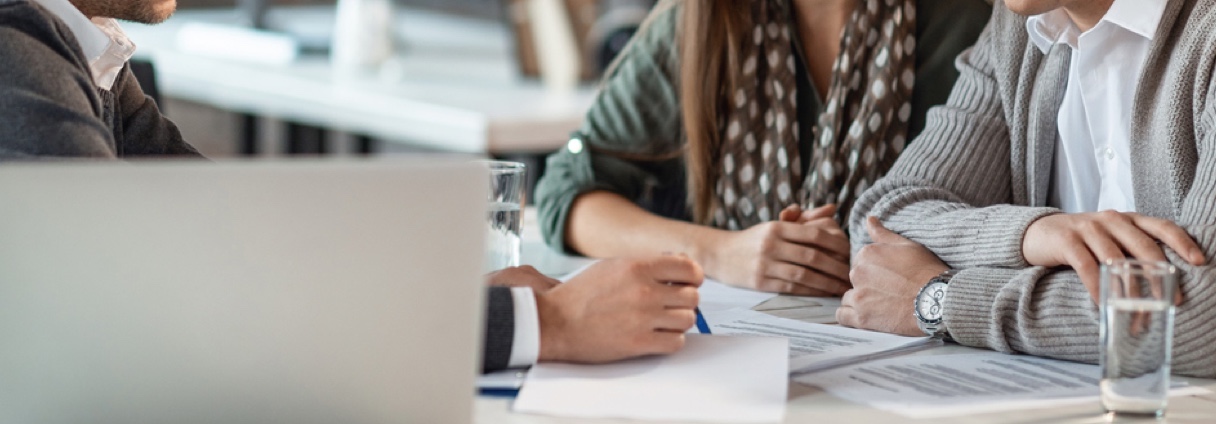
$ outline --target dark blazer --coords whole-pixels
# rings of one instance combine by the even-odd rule
[[[198,152],[183,140],[176,126],[162,115],[155,102],[146,96],[128,67],[124,68],[111,90],[99,90],[94,83],[91,71],[77,40],[66,24],[39,5],[28,0],[0,0],[0,72],[0,160],[23,160],[58,157],[110,158],[144,156],[199,156]]]
[[[91,71],[77,40],[64,23],[44,8],[28,0],[0,0],[0,76],[0,160],[35,160],[58,157],[118,158],[140,156],[186,156],[201,157],[195,149],[184,141],[175,125],[163,116],[155,102],[146,95],[127,66],[111,91],[97,89],[93,81]],[[514,334],[514,315],[512,294],[508,288],[490,288],[488,295],[488,305],[483,370],[490,371],[506,368],[509,362]]]
[[[484,337],[483,373],[506,369],[510,359],[515,326],[514,319],[514,305],[512,294],[509,288],[501,287],[488,288],[486,323]]]

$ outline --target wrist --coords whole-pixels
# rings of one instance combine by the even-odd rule
[[[1046,263],[1035,246],[1043,246],[1044,244],[1041,240],[1041,234],[1045,226],[1048,226],[1055,216],[1061,215],[1059,212],[1038,217],[1030,221],[1022,232],[1021,251],[1022,260],[1028,265],[1038,265]]]
[[[721,276],[720,264],[724,262],[721,250],[729,244],[727,240],[734,232],[706,226],[696,226],[690,238],[690,258],[701,265],[707,276]]]
[[[945,318],[947,307],[946,302],[949,285],[957,271],[948,269],[929,279],[916,295],[913,302],[913,316],[920,330],[928,336],[948,341],[952,340]]]
[[[537,360],[541,362],[559,361],[565,357],[565,334],[566,320],[560,308],[560,302],[554,301],[549,293],[535,293],[539,325],[539,350]]]

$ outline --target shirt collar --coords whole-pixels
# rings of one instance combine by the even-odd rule
[[[1046,13],[1030,17],[1026,23],[1030,40],[1046,55],[1052,46],[1059,43],[1074,44],[1069,42],[1076,40],[1078,29],[1063,9],[1056,9]]]
[[[1154,38],[1165,12],[1168,0],[1115,0],[1106,14],[1097,25],[1112,24],[1150,40]],[[1056,9],[1046,13],[1030,17],[1026,24],[1030,39],[1042,52],[1047,53],[1053,45],[1061,43],[1076,47],[1076,41],[1082,34],[1063,9]]]
[[[106,18],[95,18],[91,20],[85,16],[67,0],[33,0],[49,11],[65,23],[79,42],[81,49],[89,63],[94,82],[100,88],[108,90],[112,88],[122,68],[135,52],[135,46],[125,34],[115,19]]]
[[[1119,26],[1150,40],[1154,39],[1160,23],[1164,16],[1167,5],[1167,0],[1118,0],[1113,3],[1103,20]]]

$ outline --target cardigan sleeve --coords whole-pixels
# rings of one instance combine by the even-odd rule
[[[1003,108],[996,76],[998,56],[1009,52],[1010,37],[1025,29],[1010,20],[990,26],[975,48],[960,58],[961,79],[947,106],[933,110],[925,133],[901,158],[886,179],[862,196],[852,216],[854,249],[870,242],[860,222],[867,216],[878,216],[889,228],[929,248],[952,267],[962,269],[952,280],[946,301],[946,324],[955,340],[964,345],[1078,361],[1097,362],[1099,311],[1075,271],[1028,266],[1021,257],[1020,244],[1026,228],[1036,219],[1055,210],[1011,205],[1010,135],[1002,115]],[[1216,265],[1191,266],[1167,247],[1165,254],[1180,272],[1180,289],[1186,300],[1178,306],[1173,351],[1173,370],[1176,374],[1206,378],[1216,377],[1216,334],[1210,330],[1216,319]],[[1204,105],[1184,125],[1194,124],[1197,156],[1189,189],[1181,199],[1175,221],[1193,236],[1211,262],[1216,252],[1216,172],[1216,88],[1200,89]]]
[[[957,61],[960,77],[946,104],[929,110],[927,128],[903,153],[886,176],[857,199],[850,220],[850,230],[854,251],[871,242],[862,222],[869,216],[876,216],[890,229],[925,246],[953,268],[989,267],[1020,268],[1028,266],[1021,254],[1021,241],[1026,228],[1036,219],[1059,211],[1051,208],[1035,208],[1012,205],[1011,135],[1006,122],[1001,94],[1004,89],[997,81],[997,57],[1009,49],[1020,51],[1007,39],[1017,22],[999,22],[1002,14],[998,13],[973,48],[963,53]]]
[[[541,231],[547,244],[561,251],[568,251],[564,242],[567,217],[576,197],[589,191],[606,190],[640,202],[644,201],[650,189],[662,185],[682,185],[683,164],[679,160],[656,161],[624,159],[612,153],[661,154],[678,150],[683,143],[678,84],[678,59],[676,51],[679,5],[677,1],[667,0],[658,5],[640,31],[623,51],[604,79],[602,87],[583,124],[573,135],[571,145],[548,157],[546,172],[537,184],[536,195]]]

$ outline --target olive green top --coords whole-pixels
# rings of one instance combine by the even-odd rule
[[[540,227],[547,245],[567,252],[564,233],[569,212],[576,197],[589,191],[608,190],[633,200],[649,211],[666,217],[687,220],[691,217],[686,204],[685,170],[683,158],[663,161],[629,160],[607,154],[601,151],[659,154],[677,151],[685,142],[679,94],[679,57],[676,46],[682,0],[663,1],[622,53],[618,63],[604,79],[603,85],[582,126],[572,137],[571,144],[548,157],[546,170],[536,189]],[[991,4],[985,0],[927,0],[917,5],[917,67],[908,140],[914,138],[924,128],[927,109],[945,102],[959,74],[953,64],[956,57],[975,42],[991,15]],[[802,63],[801,48],[794,48],[795,54],[799,55],[798,116],[800,134],[809,134],[821,113],[821,99]],[[810,152],[811,137],[802,136],[803,151]],[[809,166],[805,156],[801,162]]]

